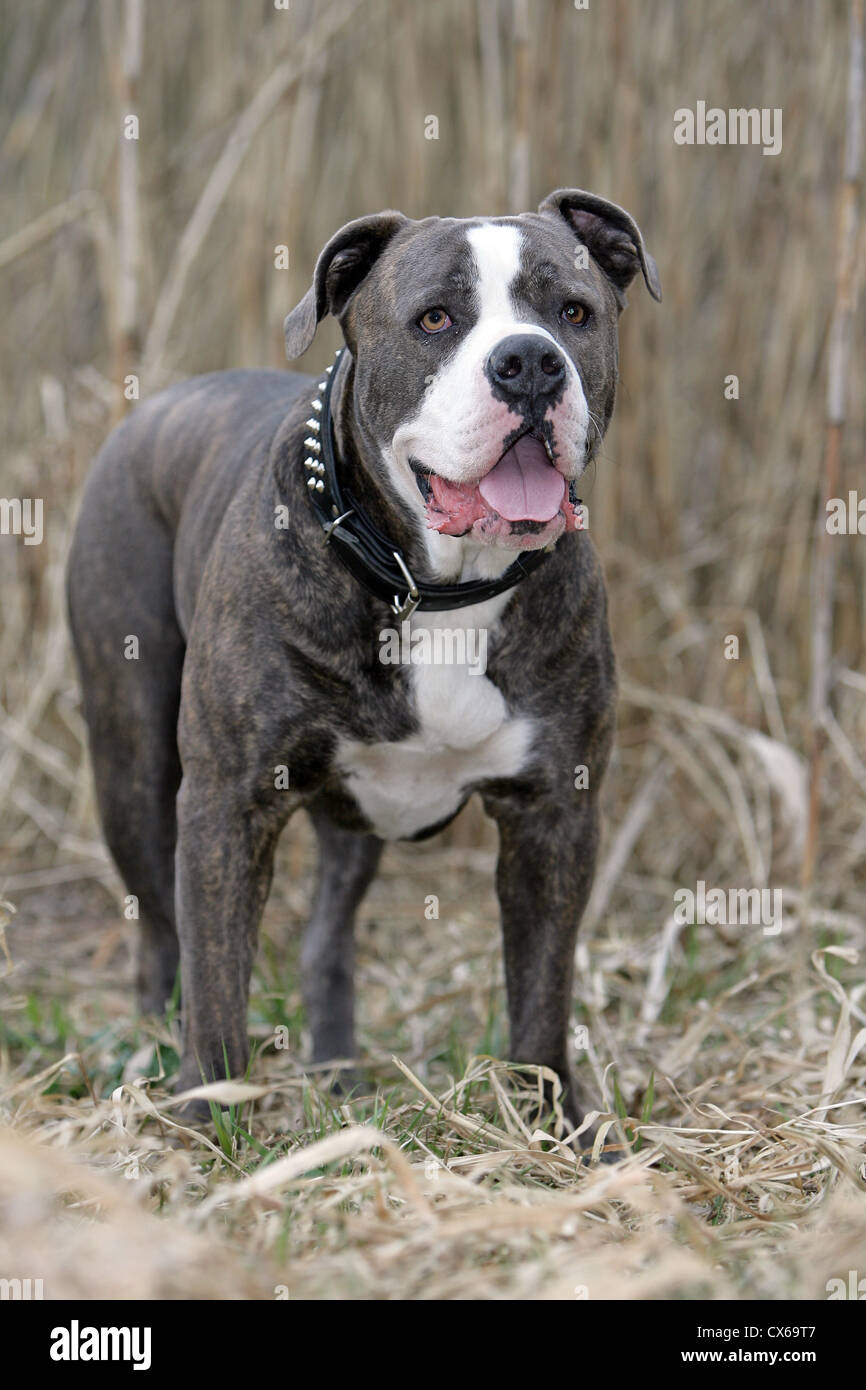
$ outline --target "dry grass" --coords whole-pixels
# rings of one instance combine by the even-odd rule
[[[9,901],[0,1039],[0,1276],[44,1278],[46,1297],[268,1297],[491,1298],[825,1298],[827,1280],[864,1268],[866,828],[866,541],[839,536],[824,812],[819,857],[808,901],[798,888],[805,827],[810,559],[822,444],[823,388],[843,122],[846,18],[842,4],[695,4],[594,6],[585,15],[539,0],[529,30],[501,0],[409,6],[394,0],[293,7],[287,17],[253,3],[147,4],[140,89],[138,327],[120,314],[117,181],[118,5],[0,7],[0,187],[0,280],[9,309],[0,350],[1,496],[45,497],[45,541],[38,548],[0,537],[0,897]],[[581,1066],[623,1161],[579,1166],[551,1120],[543,1140],[531,1081],[492,1061],[506,1050],[492,870],[495,838],[475,805],[434,845],[390,849],[360,923],[361,1037],[371,1074],[370,1096],[337,1108],[297,1066],[304,1036],[295,957],[313,869],[309,833],[301,819],[286,836],[252,994],[253,1094],[210,1142],[176,1128],[168,1084],[177,1057],[173,1025],[139,1025],[131,1016],[130,927],[95,824],[83,732],[58,590],[70,519],[88,463],[120,409],[119,376],[144,348],[143,393],[191,371],[281,362],[280,320],[305,287],[319,246],[344,219],[391,204],[413,215],[509,211],[563,183],[598,189],[634,211],[660,264],[666,299],[660,309],[635,290],[622,333],[623,381],[617,416],[586,498],[607,571],[623,682],[618,746],[606,791],[607,830],[598,883],[579,946],[575,1024],[589,1031]],[[673,109],[696,101],[784,108],[784,153],[676,148],[670,138]],[[779,888],[783,929],[675,925],[673,892],[696,883]],[[842,491],[862,485],[866,400],[853,391],[842,456]],[[855,333],[851,381],[863,381],[863,331]],[[318,366],[336,342],[331,326],[309,354]],[[289,274],[272,270],[274,245],[291,246]],[[723,376],[738,373],[740,401],[724,400]],[[440,141],[423,140],[426,114],[439,114]],[[740,636],[740,660],[723,659],[725,635]],[[427,894],[440,896],[440,920],[424,918]],[[273,1047],[283,1025],[292,1047]]]
[[[302,907],[312,868],[308,838],[298,832],[283,857],[296,887],[272,901],[253,992],[250,1026],[259,1046],[247,1090],[214,1090],[215,1098],[239,1103],[210,1140],[177,1126],[164,1080],[176,1061],[176,1029],[130,1022],[129,934],[91,915],[6,928],[15,971],[5,982],[6,1071],[1,1101],[6,1130],[0,1149],[0,1269],[45,1280],[47,1297],[272,1297],[278,1285],[292,1297],[375,1298],[824,1298],[826,1282],[857,1266],[866,1232],[863,990],[850,947],[862,944],[862,923],[834,913],[814,940],[825,940],[799,978],[792,918],[778,938],[743,939],[743,929],[692,928],[670,946],[637,908],[661,889],[636,875],[627,880],[606,932],[582,943],[578,1017],[589,1032],[584,1070],[603,1107],[603,1138],[620,1163],[583,1166],[539,1111],[535,1080],[467,1049],[502,1050],[501,972],[487,852],[391,850],[360,927],[361,1034],[373,1081],[369,1096],[340,1105],[293,1061],[303,1025],[294,965]],[[424,919],[422,899],[431,888],[448,889],[439,922]],[[289,1052],[273,1046],[278,1026],[288,1029]],[[661,982],[647,995],[663,949]]]

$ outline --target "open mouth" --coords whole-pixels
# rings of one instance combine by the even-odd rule
[[[574,488],[554,466],[549,444],[530,433],[525,433],[512,444],[478,483],[471,485],[454,484],[433,472],[423,472],[413,463],[417,484],[426,505],[428,526],[442,534],[457,536],[471,533],[479,539],[496,540],[544,535],[546,542],[554,532],[580,529],[575,509],[578,500]]]

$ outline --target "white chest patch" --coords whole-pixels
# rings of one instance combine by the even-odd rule
[[[348,787],[374,832],[383,839],[407,838],[445,819],[456,810],[470,785],[482,780],[516,775],[525,762],[532,739],[531,720],[510,716],[500,690],[480,671],[470,655],[469,661],[436,660],[412,665],[409,679],[419,725],[418,732],[399,742],[366,743],[356,740],[341,740],[336,761]],[[449,613],[415,614],[410,622],[414,648],[421,648],[416,636],[426,628],[433,638],[469,630],[469,636],[489,632],[511,595],[505,594],[471,608]],[[438,656],[461,648],[459,642],[441,641]],[[479,644],[470,640],[463,649],[477,656]]]

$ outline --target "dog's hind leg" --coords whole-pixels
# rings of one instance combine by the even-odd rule
[[[356,910],[376,872],[384,843],[375,836],[346,832],[336,827],[323,815],[314,810],[310,812],[320,847],[317,885],[312,912],[304,935],[301,960],[303,993],[308,1025],[312,1035],[312,1063],[355,1057],[354,1006],[354,925]]]
[[[129,916],[138,915],[139,939],[136,982],[139,1005],[144,1012],[162,1012],[174,989],[179,959],[174,907],[175,800],[181,776],[177,745],[177,723],[184,644],[173,606],[171,540],[159,522],[144,510],[128,474],[111,458],[100,460],[91,477],[70,553],[67,575],[69,612],[83,691],[84,712],[89,731],[98,806],[105,837],[130,895]]]

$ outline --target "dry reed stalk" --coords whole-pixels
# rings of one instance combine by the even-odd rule
[[[210,174],[177,246],[155,307],[143,350],[143,373],[150,380],[157,378],[162,370],[169,337],[182,297],[188,274],[218,210],[230,188],[254,137],[285,95],[299,79],[303,71],[301,60],[282,62],[269,74],[236,122]],[[345,5],[330,7],[327,19],[320,22],[316,30],[314,50],[324,50],[360,7],[360,0],[349,0]]]
[[[531,46],[533,29],[530,20],[529,0],[512,0],[511,27],[513,79],[511,142],[508,195],[510,212],[518,212],[530,207],[530,149],[529,118],[532,77],[532,55]]]
[[[36,218],[27,225],[0,242],[0,270],[56,234],[60,230],[78,219],[87,218],[104,209],[103,201],[98,194],[90,190],[82,190]]]
[[[137,116],[139,83],[142,61],[144,0],[123,0],[123,33],[118,82],[118,165],[117,274],[118,280],[117,299],[116,380],[120,383],[137,368],[141,344],[139,285],[141,250],[139,187],[139,138],[132,138],[121,128],[130,115]],[[121,392],[118,399],[125,402],[126,396]]]
[[[504,98],[504,82],[500,0],[477,0],[478,26],[480,49],[480,77],[483,99],[485,152],[483,174],[486,205],[495,213],[500,214],[506,209],[506,169],[505,136],[506,116]]]
[[[831,684],[832,636],[837,543],[827,530],[827,502],[840,494],[842,438],[847,416],[852,324],[858,291],[859,188],[862,159],[862,115],[864,84],[864,0],[850,0],[848,74],[843,173],[839,202],[835,296],[828,349],[825,446],[822,483],[816,527],[813,564],[813,606],[809,706],[810,780],[808,829],[802,869],[802,886],[808,890],[814,879],[822,811],[822,788]]]

